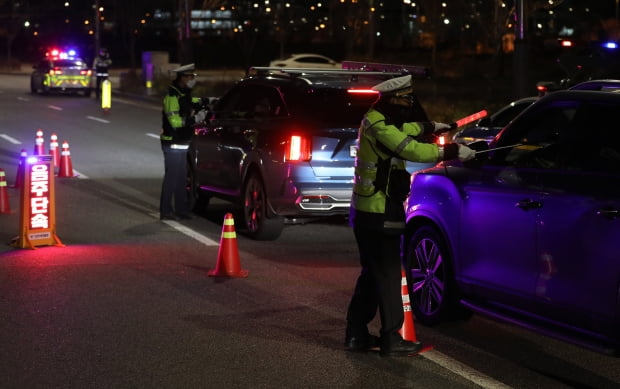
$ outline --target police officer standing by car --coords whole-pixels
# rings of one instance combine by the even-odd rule
[[[448,124],[433,122],[407,122],[412,104],[412,76],[408,75],[384,81],[372,88],[379,92],[379,97],[364,117],[358,135],[359,148],[356,155],[354,184],[350,212],[350,220],[359,249],[361,269],[347,313],[347,325],[344,346],[353,351],[365,351],[379,346],[381,356],[406,356],[419,352],[422,347],[421,342],[405,341],[399,333],[404,321],[401,291],[401,243],[405,225],[404,202],[409,191],[410,175],[406,170],[406,161],[429,162],[456,159],[464,161],[474,158],[475,152],[466,146],[453,143],[441,146],[431,143],[423,143],[414,138],[438,132],[442,132],[450,128]],[[380,338],[370,334],[367,327],[376,314],[379,309],[381,323]]]
[[[187,156],[190,141],[194,132],[194,125],[203,122],[207,116],[207,112],[203,107],[203,99],[199,97],[192,97],[191,93],[196,81],[195,67],[193,63],[181,66],[172,71],[177,75],[163,100],[161,145],[164,156],[165,170],[160,201],[160,219],[164,220],[187,219],[191,218],[190,213],[188,195],[186,191]]]
[[[97,100],[101,95],[101,89],[103,80],[107,79],[109,76],[108,70],[112,63],[109,52],[106,48],[101,48],[97,56],[93,62],[93,68],[95,72],[96,80],[96,85],[95,92]]]

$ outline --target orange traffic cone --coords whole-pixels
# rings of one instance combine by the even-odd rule
[[[218,254],[216,269],[208,271],[208,276],[248,277],[248,271],[242,269],[241,271],[238,250],[233,216],[230,212],[225,215],[224,221]]]
[[[0,214],[8,214],[12,213],[10,208],[7,185],[5,175],[5,171],[2,169],[0,169]]]
[[[58,177],[74,177],[68,141],[63,141],[62,148],[60,160],[60,167]]]
[[[44,155],[45,153],[44,148],[44,144],[43,131],[39,128],[36,133],[35,143],[34,150],[34,155]]]
[[[18,168],[16,175],[15,182],[13,187],[18,188],[20,188],[23,184],[23,183],[25,172],[26,159],[28,155],[25,149],[22,149],[20,154],[20,158]]]
[[[58,150],[58,138],[56,133],[52,133],[50,138],[50,142],[49,153],[53,158],[55,168],[56,167],[60,166],[60,154]]]
[[[415,342],[416,341],[416,337],[413,318],[413,314],[412,314],[406,275],[404,271],[405,270],[401,270],[402,275],[401,284],[401,295],[403,303],[404,316],[404,320],[403,325],[399,331],[404,340]]]

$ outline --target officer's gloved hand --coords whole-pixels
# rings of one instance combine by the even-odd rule
[[[467,146],[459,144],[458,151],[458,159],[462,162],[464,162],[475,158],[476,152],[472,149]]]
[[[195,114],[193,118],[195,123],[200,123],[205,121],[207,115],[207,111],[203,109],[202,109]]]
[[[434,128],[434,133],[436,134],[440,134],[450,130],[452,128],[449,124],[438,122],[433,122]]]

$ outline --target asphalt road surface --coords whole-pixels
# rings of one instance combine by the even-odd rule
[[[224,214],[238,212],[232,204],[216,201],[208,212],[183,222],[160,222],[157,211],[163,164],[158,138],[161,116],[158,104],[115,94],[110,114],[103,114],[94,99],[69,96],[31,96],[26,75],[0,75],[0,166],[6,173],[11,214],[0,214],[0,239],[8,243],[19,234],[19,188],[13,188],[21,149],[32,153],[36,129],[43,129],[46,144],[52,132],[69,143],[75,178],[55,178],[57,233],[64,246],[41,246],[34,250],[0,244],[0,388],[490,388],[616,388],[620,386],[620,363],[619,359],[474,315],[471,319],[430,328],[415,325],[416,337],[428,346],[425,352],[411,358],[382,358],[376,353],[351,353],[343,350],[345,312],[358,271],[357,252],[352,233],[343,220],[334,219],[287,226],[281,238],[271,243],[248,240],[236,225],[240,267],[248,272],[247,278],[209,277],[208,272],[216,267]],[[378,322],[372,322],[372,332],[378,332]]]

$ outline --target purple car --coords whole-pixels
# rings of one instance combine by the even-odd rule
[[[480,151],[475,159],[463,164],[457,161],[447,162],[413,174],[410,196],[406,203],[407,221],[403,260],[410,288],[411,303],[417,322],[432,325],[463,312],[463,307],[481,313],[605,352],[617,352],[620,347],[620,127],[620,93],[605,91],[568,90],[555,92],[539,99],[500,132],[490,145],[483,141],[470,146]]]

